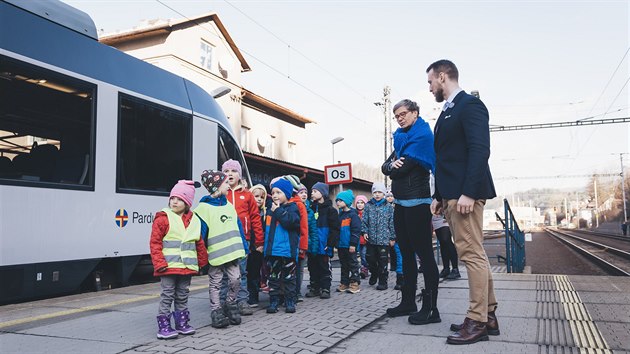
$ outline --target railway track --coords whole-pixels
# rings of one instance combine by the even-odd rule
[[[545,228],[545,231],[569,247],[580,253],[599,266],[611,275],[630,276],[630,252],[628,252],[628,244],[624,241],[608,238],[593,234],[588,235],[578,232]]]

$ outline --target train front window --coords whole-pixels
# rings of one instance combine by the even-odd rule
[[[125,193],[159,195],[167,195],[179,179],[191,179],[192,116],[184,113],[139,99],[128,95],[119,94],[119,103],[117,170],[117,192]]]
[[[95,98],[96,86],[83,81],[12,59],[0,55],[0,184],[23,185],[52,188],[62,188],[93,189],[94,183]]]
[[[249,173],[243,157],[242,152],[240,148],[236,142],[224,128],[219,127],[218,152],[218,166],[220,169],[224,162],[230,159],[236,160],[240,163],[242,167],[242,171],[243,175],[241,177],[246,180],[248,184],[250,183],[249,178]]]

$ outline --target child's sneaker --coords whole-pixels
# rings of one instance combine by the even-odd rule
[[[321,290],[320,299],[330,299],[331,295],[330,294],[330,289],[323,289]]]
[[[260,291],[264,293],[269,293],[269,289],[268,285],[263,283],[260,287]]]
[[[319,288],[311,287],[309,291],[310,292],[307,292],[305,296],[308,298],[317,297],[318,297],[322,294],[321,293]]]
[[[349,287],[348,287],[346,291],[353,294],[360,292],[360,287],[359,283],[355,282],[351,282]]]
[[[338,288],[335,290],[338,292],[344,292],[349,289],[348,285],[343,284],[339,284]]]
[[[288,313],[295,313],[296,311],[296,306],[294,301],[295,300],[288,297],[286,299],[286,305],[285,312]]]
[[[273,296],[270,298],[270,302],[269,306],[266,311],[268,313],[276,313],[278,312],[278,308],[279,302],[278,296]]]

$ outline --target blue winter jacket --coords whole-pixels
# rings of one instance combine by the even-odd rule
[[[373,197],[366,205],[363,213],[363,217],[361,221],[361,233],[368,235],[367,243],[372,245],[385,246],[389,245],[389,241],[396,239],[393,222],[394,209],[387,202],[385,198],[377,202]]]
[[[308,247],[307,252],[312,254],[316,254],[319,247],[319,235],[317,227],[317,221],[315,218],[315,213],[311,207],[311,203],[312,204],[310,200],[306,200],[305,205],[307,210],[308,220]]]
[[[264,245],[264,257],[275,256],[297,259],[298,255],[299,240],[300,234],[300,216],[297,204],[290,202],[281,205],[274,211],[268,210],[267,216],[265,222],[266,231]]]
[[[319,246],[314,245],[312,250],[309,244],[309,252],[316,255],[324,255],[333,256],[333,249],[337,244],[339,236],[340,224],[337,211],[332,206],[332,200],[326,199],[321,203],[312,202],[311,207],[313,211],[317,226],[317,237]]]
[[[360,240],[361,224],[361,220],[358,215],[355,209],[351,208],[347,211],[339,210],[340,232],[339,241],[336,248],[349,248],[350,246],[354,246],[358,248]]]

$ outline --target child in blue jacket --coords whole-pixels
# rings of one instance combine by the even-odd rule
[[[289,201],[293,193],[293,185],[287,180],[281,178],[272,184],[272,198],[273,202],[266,218],[266,228],[264,246],[264,256],[270,270],[268,281],[269,288],[270,304],[266,313],[276,313],[278,309],[281,284],[284,289],[285,302],[286,306],[285,310],[288,314],[296,312],[295,300],[296,288],[296,264],[298,257],[298,252],[300,232],[300,216],[297,204]]]
[[[356,252],[359,246],[361,227],[361,221],[355,209],[350,208],[354,200],[354,196],[352,190],[347,190],[338,194],[336,198],[337,206],[339,210],[340,229],[339,240],[337,245],[339,257],[341,265],[341,280],[337,292],[359,293],[360,289],[360,285],[359,264]]]

